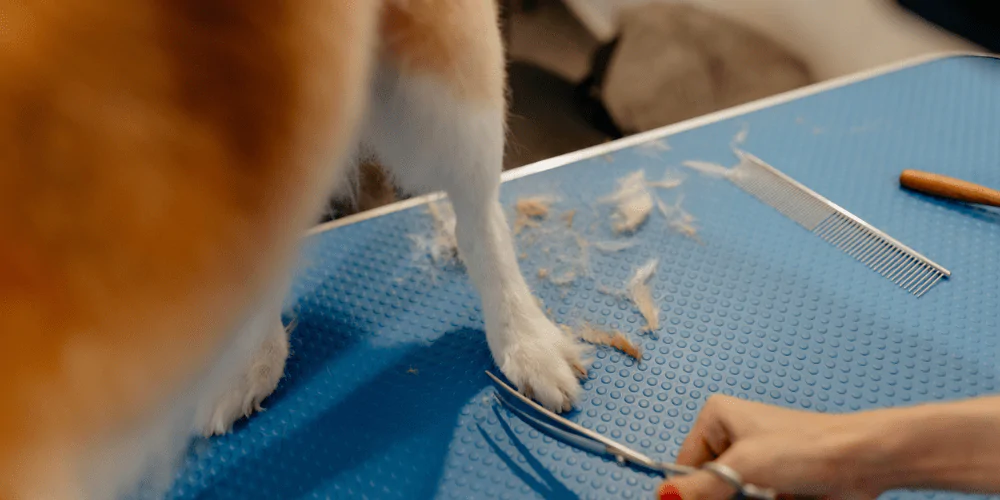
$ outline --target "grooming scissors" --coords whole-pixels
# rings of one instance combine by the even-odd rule
[[[488,371],[486,373],[497,388],[494,398],[510,411],[530,425],[550,436],[575,447],[594,454],[612,456],[620,465],[630,464],[666,477],[673,475],[686,475],[700,470],[704,470],[712,473],[736,489],[739,497],[757,500],[774,500],[776,495],[773,490],[742,482],[740,475],[727,466],[710,461],[699,468],[658,461],[615,441],[557,415],[524,396]]]

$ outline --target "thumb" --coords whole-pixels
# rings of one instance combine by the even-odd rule
[[[658,493],[658,500],[728,500],[736,493],[735,489],[716,475],[707,471],[699,471],[683,476],[679,476],[661,484]]]

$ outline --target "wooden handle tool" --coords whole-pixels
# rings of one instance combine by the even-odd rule
[[[900,176],[900,183],[903,187],[926,194],[959,201],[994,206],[1000,206],[1000,191],[976,184],[947,176],[915,170],[904,170]]]

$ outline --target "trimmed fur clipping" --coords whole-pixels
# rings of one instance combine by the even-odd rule
[[[537,196],[539,197],[521,198],[515,203],[516,217],[513,228],[514,235],[518,234],[526,227],[537,227],[539,220],[543,219],[548,215],[552,199],[548,197]]]
[[[658,265],[658,259],[653,259],[637,269],[630,280],[628,286],[628,295],[630,299],[637,307],[647,323],[645,330],[652,331],[659,329],[659,309],[652,297],[651,291],[648,283],[650,279],[655,272]]]
[[[697,232],[697,227],[693,224],[696,222],[696,218],[681,207],[683,196],[679,196],[673,205],[668,205],[658,198],[657,203],[658,209],[668,222],[668,227],[696,241],[700,242]]]
[[[612,217],[613,218],[612,227],[617,233],[632,233],[642,225],[647,219],[654,206],[653,198],[647,186],[644,171],[640,170],[618,180],[618,190],[599,201],[603,203],[615,203],[615,212]]]
[[[456,219],[451,204],[446,200],[430,202],[427,206],[427,210],[433,221],[433,231],[429,234],[413,234],[407,235],[417,251],[413,256],[416,265],[434,276],[438,266],[460,263],[455,232]],[[429,256],[430,262],[425,261]]]
[[[457,244],[455,233],[456,220],[454,211],[450,202],[432,202],[428,204],[428,210],[434,221],[435,233],[430,250],[430,254],[434,263],[441,263],[454,260],[458,257]]]
[[[624,334],[617,330],[610,332],[599,329],[587,323],[581,327],[574,330],[574,329],[566,325],[560,325],[560,329],[565,333],[581,341],[594,345],[603,345],[611,347],[631,357],[637,361],[641,361],[642,353],[641,347],[635,344]]]
[[[682,165],[709,177],[720,178],[724,178],[728,176],[730,172],[730,169],[724,166],[714,163],[695,160],[682,161]]]

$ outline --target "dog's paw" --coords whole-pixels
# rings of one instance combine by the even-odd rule
[[[202,425],[201,432],[206,436],[226,434],[235,422],[244,417],[248,417],[255,411],[262,411],[261,402],[275,390],[283,374],[289,352],[288,335],[279,322],[279,329],[269,335],[254,355],[248,368],[236,382],[216,402],[207,422]]]
[[[511,322],[505,340],[498,352],[494,352],[494,358],[504,375],[524,394],[551,410],[558,412],[570,410],[580,391],[579,378],[586,377],[585,346],[559,329],[542,315],[536,319]]]

